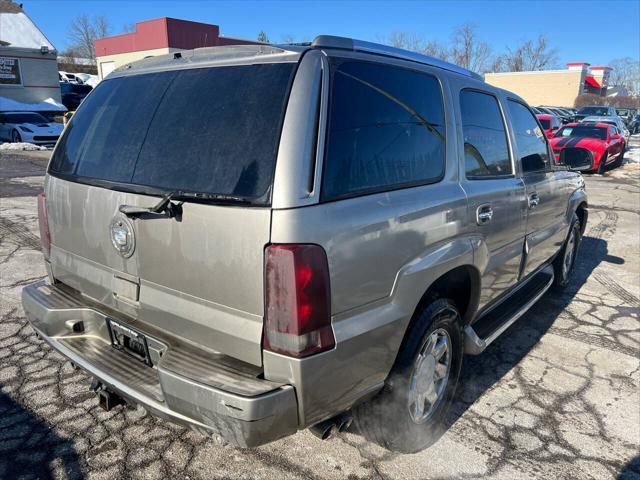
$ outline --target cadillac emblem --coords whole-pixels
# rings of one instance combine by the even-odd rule
[[[111,243],[121,256],[128,258],[133,254],[135,247],[135,236],[133,226],[129,219],[123,215],[116,215],[109,226]]]

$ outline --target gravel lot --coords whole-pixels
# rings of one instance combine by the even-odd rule
[[[450,417],[451,427],[434,447],[415,455],[396,455],[366,442],[356,433],[346,433],[322,443],[307,431],[257,449],[245,450],[220,445],[191,431],[150,417],[142,409],[101,411],[94,395],[88,391],[89,378],[37,339],[24,318],[19,298],[22,287],[45,275],[39,250],[35,196],[41,189],[48,152],[0,152],[0,479],[31,478],[94,478],[98,479],[139,478],[206,479],[218,478],[399,479],[438,478],[569,479],[640,478],[640,187],[640,163],[630,163],[601,175],[586,176],[591,206],[589,223],[580,254],[575,280],[564,294],[549,293],[480,357],[466,357],[459,394]],[[639,158],[640,138],[636,136],[631,157]]]

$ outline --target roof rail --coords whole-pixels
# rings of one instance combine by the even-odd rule
[[[376,54],[415,62],[440,68],[474,78],[483,81],[483,77],[476,73],[451,63],[432,57],[402,49],[376,43],[343,37],[328,35],[320,35],[315,38],[311,44],[312,47],[319,48],[335,48]]]

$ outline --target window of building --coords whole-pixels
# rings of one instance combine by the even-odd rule
[[[406,69],[380,64],[344,60],[333,62],[329,128],[322,189],[322,200],[329,200],[435,182],[444,175],[445,155],[445,139],[444,116],[441,89],[438,80],[430,75]]]

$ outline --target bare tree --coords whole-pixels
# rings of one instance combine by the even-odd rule
[[[109,35],[110,31],[110,26],[108,20],[103,16],[95,16],[92,18],[84,14],[82,14],[73,19],[68,28],[68,35],[70,42],[70,50],[75,52],[83,58],[88,58],[95,62],[95,40]]]
[[[441,43],[436,41],[427,41],[418,34],[399,31],[395,31],[386,36],[378,36],[377,39],[380,42],[394,47],[412,51],[445,60],[449,58],[449,52],[447,47]]]
[[[540,35],[536,41],[530,40],[524,42],[515,49],[507,48],[506,53],[495,58],[490,71],[498,72],[503,71],[535,71],[547,69],[556,65],[557,59],[557,50],[549,48],[547,40],[544,35]]]
[[[624,86],[632,93],[640,93],[640,62],[629,57],[615,59],[610,61],[609,66],[613,69],[610,73],[609,82],[609,86]]]
[[[475,26],[471,24],[465,24],[455,29],[452,37],[451,56],[451,60],[458,65],[478,73],[483,73],[487,68],[491,55],[491,49],[487,43],[479,40],[477,36]]]
[[[134,23],[127,23],[123,25],[122,29],[122,33],[131,33],[136,31],[136,24]]]
[[[422,49],[421,53],[433,57],[438,58],[442,60],[448,61],[452,55],[446,45],[434,40],[432,40],[425,43]]]
[[[280,44],[292,44],[296,43],[296,41],[294,35],[290,34],[285,34],[281,36]]]

